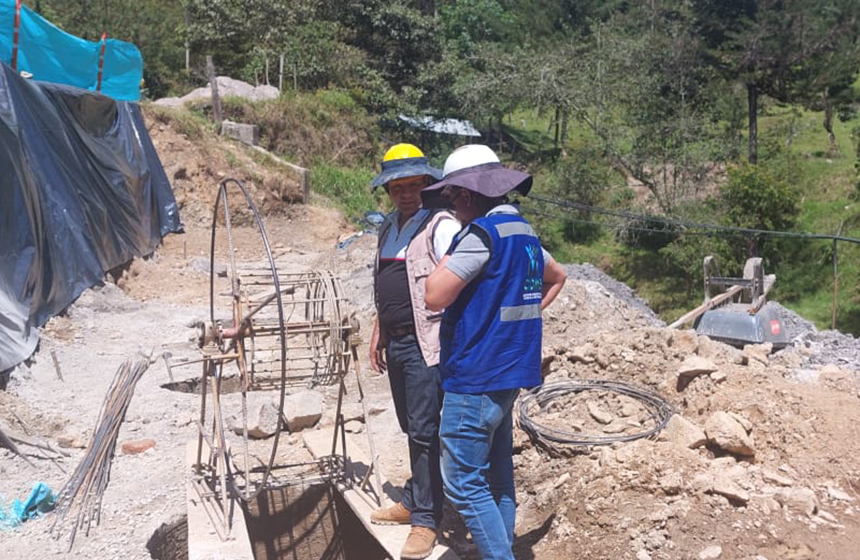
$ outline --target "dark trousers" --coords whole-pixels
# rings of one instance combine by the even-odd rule
[[[388,373],[395,409],[401,429],[408,437],[411,471],[411,477],[404,486],[402,504],[411,511],[411,524],[417,526],[436,528],[441,519],[443,499],[442,483],[440,469],[440,446],[438,437],[443,393],[438,366],[428,367],[423,357],[415,335],[411,334],[389,340],[386,350]]]

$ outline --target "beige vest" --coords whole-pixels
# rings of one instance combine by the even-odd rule
[[[449,211],[441,211],[433,215],[423,229],[410,241],[406,251],[406,266],[409,285],[409,290],[413,311],[413,317],[417,340],[426,364],[431,367],[439,364],[440,352],[439,331],[441,322],[442,312],[432,312],[427,309],[424,300],[426,289],[426,279],[438,263],[433,245],[433,236],[438,223],[446,219],[456,219]],[[377,252],[377,271],[379,255]],[[380,239],[380,246],[384,240]]]

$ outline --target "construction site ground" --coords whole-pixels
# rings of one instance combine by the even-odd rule
[[[849,559],[860,555],[860,346],[854,338],[816,328],[780,307],[794,343],[769,355],[764,348],[735,349],[685,330],[669,330],[633,292],[590,265],[568,265],[569,281],[555,304],[544,313],[544,380],[605,379],[624,381],[657,393],[670,403],[676,415],[659,437],[599,447],[542,448],[516,428],[514,457],[518,502],[515,554],[518,559],[559,560],[573,558],[628,560],[710,559]],[[265,223],[280,267],[297,270],[330,269],[341,277],[346,295],[362,326],[360,356],[366,357],[372,311],[371,273],[376,236],[365,233],[338,250],[337,244],[357,232],[343,216],[316,199],[317,205],[289,205],[290,197],[272,195],[266,175],[236,144],[200,146],[158,120],[150,130],[181,203],[186,233],[168,236],[151,257],[137,260],[103,285],[87,291],[64,313],[47,323],[33,359],[15,369],[0,396],[0,420],[6,429],[45,441],[70,455],[53,461],[32,455],[26,460],[0,447],[0,506],[25,497],[37,481],[59,491],[81,459],[116,371],[125,358],[151,354],[153,361],[137,387],[121,430],[100,520],[69,549],[68,524],[51,537],[52,515],[0,531],[0,558],[147,559],[164,531],[181,527],[186,508],[186,444],[196,438],[199,395],[163,387],[172,381],[162,356],[194,352],[195,323],[208,315],[209,275],[199,263],[209,257],[209,220],[217,179],[244,170],[245,178],[264,177],[254,196],[266,205]],[[568,430],[606,435],[633,433],[650,422],[639,402],[602,392],[577,393],[531,414],[534,421]],[[371,375],[365,358],[361,373],[370,410],[369,425],[380,454],[382,474],[392,489],[402,485],[408,473],[407,443],[398,428],[385,375]],[[323,415],[316,425],[280,438],[285,461],[312,457],[305,441],[333,429],[337,387],[322,387]],[[479,557],[456,514],[448,507],[441,538],[464,559]],[[234,237],[239,261],[259,261],[263,255],[256,231],[240,219]],[[151,439],[156,445],[141,453],[124,453],[121,443]],[[173,370],[174,381],[199,377],[199,364]],[[350,372],[347,401],[354,411],[358,395]],[[358,434],[369,427],[353,420],[349,431]],[[213,157],[225,149],[239,156]]]

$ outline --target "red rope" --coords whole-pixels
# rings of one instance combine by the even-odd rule
[[[100,53],[98,70],[97,87],[97,91],[101,91],[103,71],[105,51],[106,41],[106,32],[103,32],[101,39],[101,46]]]
[[[17,70],[18,47],[20,23],[21,0],[16,0],[14,23],[13,41],[11,65],[13,70]]]

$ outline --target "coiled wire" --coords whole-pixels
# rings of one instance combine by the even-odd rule
[[[552,450],[558,449],[558,445],[581,446],[599,446],[651,437],[663,430],[674,412],[670,404],[657,394],[624,382],[609,380],[583,380],[567,379],[546,383],[527,392],[520,398],[518,406],[518,424],[534,442]],[[577,394],[585,391],[605,391],[618,393],[636,399],[644,406],[653,422],[653,427],[635,434],[609,435],[600,435],[572,432],[541,424],[532,419],[532,415],[535,411],[544,409],[554,400],[559,399],[571,394]]]

